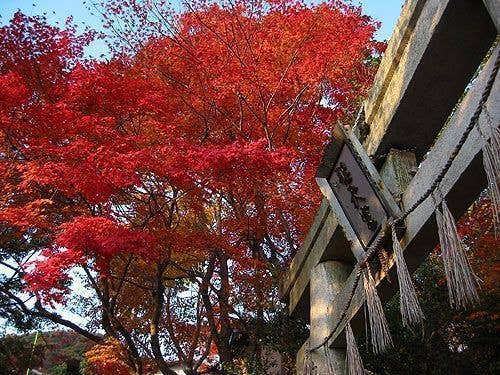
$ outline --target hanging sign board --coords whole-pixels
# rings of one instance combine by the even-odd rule
[[[352,135],[339,124],[333,131],[332,139],[328,145],[316,174],[316,178],[321,189],[330,202],[337,216],[345,219],[338,221],[349,233],[353,233],[365,249],[369,246],[380,230],[383,222],[390,217],[396,217],[399,210],[391,195],[383,186],[382,181],[375,168],[358,141],[353,139]]]

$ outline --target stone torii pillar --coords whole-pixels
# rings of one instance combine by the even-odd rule
[[[304,368],[304,362],[306,359],[306,353],[309,348],[321,344],[330,333],[334,324],[331,313],[332,303],[343,289],[344,284],[352,270],[352,265],[344,262],[334,261],[325,261],[315,266],[311,272],[311,291],[310,330],[310,336],[297,355],[297,362],[296,367],[300,374],[300,369]],[[344,340],[338,340],[335,346],[315,351],[311,353],[311,357],[312,361],[316,367],[317,374],[328,374],[328,365],[332,366],[335,374],[344,374],[346,370],[346,344]],[[329,350],[330,364],[328,363],[325,350]]]

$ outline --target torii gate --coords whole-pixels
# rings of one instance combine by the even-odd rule
[[[412,206],[433,183],[454,150],[477,107],[500,50],[498,35],[500,28],[500,3],[496,0],[407,0],[379,68],[371,91],[352,132],[347,131],[347,138],[353,148],[358,151],[385,204],[393,211]],[[306,350],[320,344],[329,336],[328,349],[337,375],[346,373],[345,357],[344,320],[350,321],[355,334],[363,327],[363,315],[360,311],[364,301],[363,287],[355,284],[354,264],[361,259],[366,250],[364,234],[359,232],[342,205],[342,198],[333,196],[330,188],[322,186],[325,196],[301,248],[292,261],[281,281],[280,289],[283,300],[288,303],[290,316],[305,318],[310,324],[310,336],[297,355],[297,373],[301,373]],[[440,197],[426,200],[406,218],[406,228],[401,243],[410,273],[416,269],[438,242],[438,234],[434,217],[435,206],[445,197],[454,216],[460,217],[488,184],[482,165],[482,149],[486,141],[479,130],[490,122],[500,125],[500,79],[497,79],[477,123],[440,184]],[[378,294],[384,302],[396,292],[396,285],[385,280],[385,273],[380,271],[376,278]],[[328,374],[325,352],[321,350],[310,353],[318,374]],[[462,95],[489,51],[490,57],[462,100]],[[326,153],[323,162],[327,165],[340,156],[335,151]],[[395,281],[394,258],[389,261],[390,274]],[[346,319],[340,318],[349,299]]]

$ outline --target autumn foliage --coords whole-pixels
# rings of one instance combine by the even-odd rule
[[[71,21],[62,29],[48,25],[43,17],[30,17],[17,13],[9,24],[0,28],[0,223],[16,238],[37,239],[31,254],[18,262],[26,276],[20,282],[37,303],[24,306],[24,312],[60,322],[99,342],[100,336],[56,319],[53,308],[69,301],[75,276],[94,295],[82,304],[93,324],[117,341],[127,353],[127,365],[141,374],[144,358],[150,358],[163,373],[169,373],[166,358],[177,358],[191,371],[218,361],[232,362],[234,354],[229,343],[235,329],[248,333],[252,350],[259,351],[258,333],[267,316],[277,307],[276,276],[298,248],[320,198],[313,178],[320,154],[336,121],[351,121],[376,69],[373,60],[384,46],[372,39],[377,24],[357,8],[336,0],[311,6],[295,1],[191,3],[181,13],[162,3],[134,0],[100,4],[114,56],[106,60],[84,59],[82,51],[95,35],[92,31],[79,35]],[[119,344],[107,340],[102,348]]]
[[[130,367],[127,365],[126,352],[122,347],[120,342],[115,339],[108,339],[102,343],[96,345],[85,353],[85,361],[86,365],[85,374],[122,375],[131,375]]]

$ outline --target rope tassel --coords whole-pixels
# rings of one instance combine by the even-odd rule
[[[479,297],[476,288],[476,279],[466,255],[463,244],[458,235],[455,221],[444,199],[441,204],[441,211],[436,209],[436,217],[442,254],[451,306],[455,308],[466,307],[470,305],[474,305],[479,302]]]
[[[400,307],[403,323],[404,326],[408,327],[413,324],[420,324],[423,322],[424,316],[417,297],[416,292],[403,255],[403,251],[396,233],[395,226],[391,225],[393,249],[396,259],[396,263],[399,287],[400,291]]]
[[[500,189],[499,185],[500,179],[500,130],[498,127],[494,126],[492,121],[490,121],[490,137],[483,149],[483,163],[488,182],[488,192],[490,197],[492,208],[493,220],[495,231],[495,236],[497,239],[500,222]]]
[[[314,372],[315,368],[312,358],[312,354],[310,350],[308,349],[307,348],[305,355],[303,366],[303,374],[308,375],[313,375],[315,371]]]
[[[347,357],[348,375],[364,375],[365,372],[362,360],[355,339],[352,329],[349,322],[348,322],[345,329],[346,334],[347,350]]]
[[[334,360],[330,349],[328,345],[329,344],[327,344],[323,346],[324,350],[324,353],[326,361],[327,371],[327,375],[335,375]]]
[[[368,266],[363,269],[364,287],[369,316],[371,337],[371,341],[374,353],[378,354],[383,352],[393,344],[388,325],[381,302],[376,290],[375,283]]]

